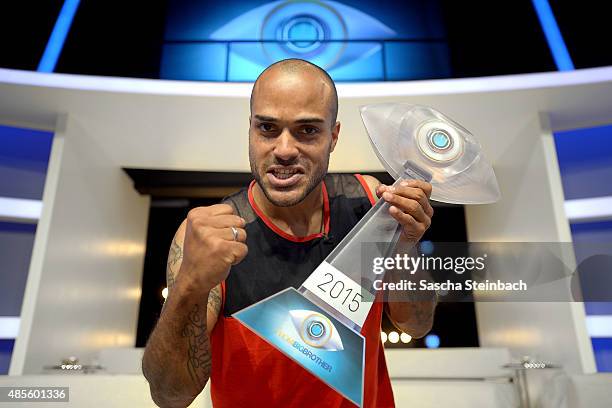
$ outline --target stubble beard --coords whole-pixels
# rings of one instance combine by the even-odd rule
[[[325,162],[321,166],[317,166],[316,172],[309,179],[305,188],[300,196],[294,199],[288,201],[282,200],[284,201],[277,200],[273,198],[263,182],[263,178],[259,171],[254,159],[253,154],[251,149],[249,149],[249,158],[251,171],[254,178],[268,200],[274,205],[280,207],[290,207],[298,204],[304,200],[323,180],[328,171],[328,167],[331,151],[331,147],[324,156]]]

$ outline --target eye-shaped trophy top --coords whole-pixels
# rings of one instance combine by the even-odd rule
[[[460,204],[483,204],[497,202],[501,196],[493,168],[484,156],[480,144],[471,133],[454,121],[433,109],[428,107],[403,103],[386,103],[362,106],[361,115],[375,152],[387,171],[396,179],[403,178],[418,178],[431,182],[432,188],[431,199],[442,202]]]

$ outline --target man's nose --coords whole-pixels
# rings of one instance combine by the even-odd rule
[[[277,143],[274,150],[274,153],[277,159],[284,161],[292,161],[298,156],[299,152],[296,145],[296,140],[288,130],[284,129],[280,136],[277,139]]]

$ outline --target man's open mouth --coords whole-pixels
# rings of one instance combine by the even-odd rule
[[[273,187],[280,188],[286,188],[292,186],[298,182],[301,176],[303,176],[303,172],[300,168],[286,167],[272,167],[267,172],[267,176],[269,181]]]

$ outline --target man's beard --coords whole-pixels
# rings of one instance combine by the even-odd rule
[[[329,149],[325,157],[325,161],[322,165],[318,167],[316,171],[308,180],[306,187],[301,195],[298,197],[289,201],[281,201],[274,199],[267,189],[257,168],[257,164],[254,160],[250,150],[249,151],[249,160],[252,174],[266,197],[273,205],[280,207],[290,207],[298,204],[304,200],[321,182],[327,173],[331,149]],[[283,165],[282,163],[274,162],[273,165]],[[288,164],[283,164],[285,165],[294,165],[298,163],[296,162]],[[266,168],[270,166],[269,164]]]

